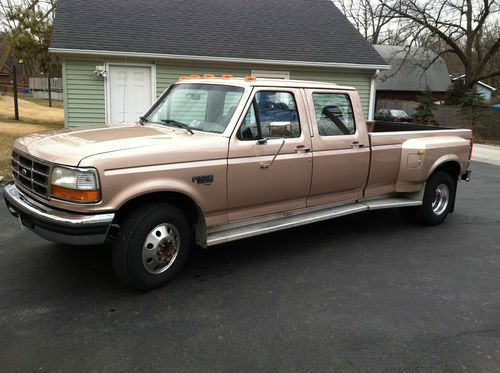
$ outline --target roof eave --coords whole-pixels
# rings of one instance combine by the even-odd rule
[[[496,91],[496,88],[493,87],[481,81],[478,81],[477,83],[491,90],[492,91]]]
[[[481,81],[477,81],[477,84],[481,85],[493,91],[496,91],[496,88],[489,85]],[[453,80],[451,81],[455,81],[461,79],[465,77],[465,74],[462,75],[451,79]]]
[[[291,66],[314,67],[347,68],[369,70],[388,70],[392,67],[390,65],[368,64],[345,63],[323,62],[301,61],[272,60],[262,59],[253,59],[229,57],[199,56],[166,54],[144,53],[116,51],[94,50],[73,49],[59,48],[49,48],[49,52],[61,55],[82,55],[105,56],[128,57],[146,58],[170,60],[177,60],[200,61],[246,63],[268,65],[278,65]]]

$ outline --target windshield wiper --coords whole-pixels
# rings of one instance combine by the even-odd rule
[[[189,126],[185,124],[174,120],[168,119],[162,119],[161,122],[168,124],[172,124],[180,128],[182,128],[186,130],[191,134],[195,134],[194,133]]]
[[[145,125],[143,124],[149,122],[144,116],[142,116],[140,117],[139,118],[139,122],[141,125]]]

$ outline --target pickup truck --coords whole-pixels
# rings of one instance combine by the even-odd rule
[[[170,282],[181,269],[192,246],[205,247],[368,210],[398,207],[407,216],[425,225],[438,225],[454,210],[457,182],[470,179],[469,163],[472,149],[471,130],[447,129],[403,123],[365,122],[359,95],[354,88],[318,82],[208,76],[204,78],[182,78],[167,89],[138,123],[120,127],[68,128],[57,132],[36,134],[16,139],[12,155],[13,182],[6,185],[3,192],[8,209],[26,227],[45,239],[72,245],[113,244],[113,264],[117,275],[125,284],[140,290],[149,290]]]

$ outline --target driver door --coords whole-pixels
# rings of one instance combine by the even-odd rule
[[[305,207],[312,177],[312,164],[311,141],[303,97],[299,89],[287,88],[281,89],[261,87],[255,89],[240,121],[230,140],[228,163],[228,217],[230,222],[279,212],[285,212]]]

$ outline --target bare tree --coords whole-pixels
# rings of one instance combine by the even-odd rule
[[[398,36],[388,29],[388,25],[393,20],[394,12],[380,4],[371,0],[334,0],[334,2],[342,12],[358,30],[363,36],[367,40],[373,44],[382,44],[387,42],[391,39]]]
[[[52,25],[56,2],[58,0],[0,0],[0,26],[6,30],[7,36],[7,44],[3,51],[0,61],[5,61],[6,57],[12,52],[15,57],[23,59],[28,74],[33,75],[41,71],[49,73],[59,70],[59,64],[58,59],[48,53],[48,48],[50,41],[52,30]]]
[[[485,0],[481,1],[463,0],[442,0],[438,2],[431,0],[401,0],[385,1],[379,0],[383,8],[394,14],[394,18],[409,21],[414,34],[413,41],[423,46],[430,47],[437,52],[437,57],[447,53],[456,55],[462,65],[465,76],[465,89],[470,89],[477,81],[500,75],[500,69],[492,66],[492,62],[498,58],[500,43],[500,36],[498,32],[498,26],[494,19],[499,14],[500,8],[498,0]],[[485,37],[487,33],[490,37]]]

